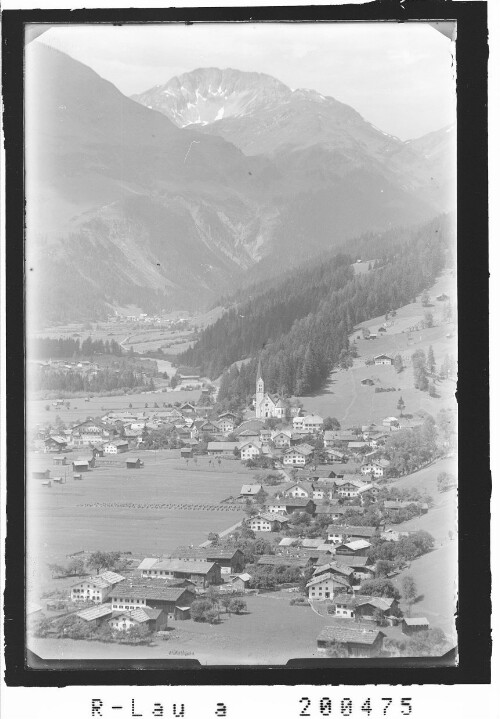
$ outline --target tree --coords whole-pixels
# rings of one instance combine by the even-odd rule
[[[324,420],[323,425],[323,429],[326,431],[339,430],[341,427],[340,423],[337,418],[328,416]]]
[[[424,320],[423,320],[425,329],[426,328],[432,328],[434,325],[434,318],[432,312],[429,311],[424,313]]]
[[[422,294],[421,298],[422,304],[422,306],[427,307],[428,307],[430,303],[430,298],[429,293],[426,289]]]
[[[218,610],[215,606],[208,609],[205,613],[205,621],[207,621],[211,624],[215,624],[219,622],[220,620],[220,615]]]
[[[417,587],[414,579],[412,575],[408,575],[403,578],[402,585],[402,597],[407,605],[408,611],[408,615],[411,615],[411,609],[413,604],[418,596]]]
[[[212,604],[210,600],[204,599],[200,599],[194,601],[191,606],[190,614],[192,619],[197,622],[202,622],[207,621],[207,613],[212,610]]]
[[[76,557],[69,562],[67,570],[68,574],[76,575],[80,576],[85,573],[85,562],[83,558]]]
[[[376,562],[375,573],[377,578],[386,577],[390,572],[394,570],[395,564],[394,562],[387,560],[381,559]]]
[[[239,598],[235,598],[230,601],[229,607],[229,611],[237,614],[241,614],[242,612],[247,610],[247,605],[245,601]]]
[[[427,359],[427,369],[430,374],[433,375],[435,371],[436,367],[436,362],[434,354],[432,345],[430,345],[428,350]]]
[[[208,535],[208,540],[211,542],[211,546],[219,546],[220,544],[220,538],[219,534],[212,532],[211,531]]]
[[[437,484],[439,492],[444,492],[455,486],[456,486],[456,481],[450,473],[446,472],[441,472],[437,477]]]
[[[87,566],[92,570],[98,573],[102,570],[112,569],[119,560],[121,556],[119,552],[103,552],[99,550],[90,555],[87,561]]]
[[[221,605],[225,608],[226,612],[226,613],[230,613],[231,609],[230,608],[233,598],[229,595],[222,595],[221,600]]]
[[[401,356],[400,354],[396,354],[393,361],[393,365],[397,373],[401,373],[403,371],[404,367],[403,361]]]
[[[400,413],[400,417],[402,417],[403,410],[404,410],[406,406],[402,397],[401,395],[400,397],[397,404],[397,409],[398,409]]]
[[[398,600],[401,596],[399,591],[396,587],[393,582],[387,579],[375,579],[373,580],[367,580],[361,583],[360,589],[360,593],[372,596],[387,597]]]

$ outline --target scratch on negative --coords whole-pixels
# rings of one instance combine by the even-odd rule
[[[199,141],[193,140],[190,145],[187,152],[184,161],[184,165],[186,161],[192,146],[195,143],[199,144],[201,142]]]

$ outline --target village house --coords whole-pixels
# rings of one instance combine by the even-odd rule
[[[303,571],[312,564],[311,559],[306,556],[299,556],[273,555],[263,555],[258,559],[257,564],[263,566],[276,567],[278,566],[295,567]]]
[[[326,452],[329,462],[342,463],[346,462],[346,453],[331,448],[327,448]]]
[[[35,479],[47,480],[50,479],[51,473],[50,469],[46,469],[48,470],[40,471],[33,471],[32,474],[32,478]]]
[[[308,589],[309,599],[320,600],[329,599],[339,592],[344,592],[350,587],[350,583],[348,579],[340,574],[326,571],[314,577],[307,583],[306,588]]]
[[[68,461],[66,456],[61,456],[63,457],[54,457],[53,459],[54,465],[63,466],[68,464]]]
[[[313,576],[317,577],[323,574],[328,573],[340,576],[348,580],[348,584],[354,584],[354,569],[345,564],[340,563],[330,557],[329,561],[324,564],[317,564]]]
[[[288,466],[304,466],[309,459],[311,454],[312,454],[312,450],[297,446],[298,447],[292,447],[288,449],[284,452],[283,459],[283,465]]]
[[[366,539],[368,540],[374,537],[377,532],[377,528],[372,526],[354,526],[330,525],[327,529],[328,542],[333,543],[344,542],[346,537],[350,541],[356,539]]]
[[[232,433],[236,427],[235,422],[232,418],[228,417],[221,417],[216,423],[219,431],[226,435]]]
[[[335,554],[335,560],[337,564],[344,564],[348,567],[352,568],[354,573],[353,576],[357,582],[361,582],[373,578],[375,574],[375,568],[368,564],[368,557],[364,556],[349,555],[343,554]]]
[[[337,492],[339,496],[345,498],[349,498],[358,497],[360,493],[360,490],[366,486],[366,482],[356,479],[344,479],[337,484]]]
[[[193,456],[193,448],[191,447],[185,447],[181,448],[180,453],[181,458],[186,459],[192,458]]]
[[[383,641],[385,634],[379,630],[362,628],[353,628],[333,625],[325,627],[320,633],[317,638],[317,645],[320,650],[327,650],[330,645],[334,643],[342,645],[347,651],[349,657],[371,657],[379,655],[383,647]]]
[[[281,515],[271,512],[266,513],[261,513],[249,519],[249,526],[252,531],[269,532],[279,531],[286,528],[288,525],[289,519]]]
[[[227,442],[211,441],[213,442],[208,442],[207,451],[210,456],[234,456],[234,449],[238,450],[239,442]]]
[[[115,429],[109,425],[104,424],[102,421],[87,420],[74,426],[71,430],[71,444],[76,447],[81,446],[108,441],[112,439],[115,434]]]
[[[129,631],[131,628],[139,626],[146,626],[150,632],[162,631],[166,629],[168,624],[168,618],[167,614],[163,609],[144,606],[125,612],[120,613],[113,617],[108,622],[110,628],[116,631]]]
[[[107,571],[100,574],[72,585],[70,591],[70,599],[74,602],[91,602],[99,604],[105,601],[113,588],[118,584],[124,581],[124,577],[112,571]]]
[[[327,516],[334,520],[340,520],[343,516],[352,507],[342,506],[337,504],[329,505],[317,505],[316,510],[316,516]]]
[[[162,582],[160,583],[152,579],[139,581],[131,581],[115,586],[111,594],[111,607],[113,611],[130,610],[147,606],[163,609],[167,615],[168,619],[180,618],[182,608],[190,606],[196,597],[196,593],[191,589],[182,587],[169,587]]]
[[[383,354],[373,357],[375,365],[391,365],[393,364],[393,360],[391,357],[384,354]],[[385,332],[385,328],[381,328],[382,331]]]
[[[123,453],[128,451],[129,447],[128,441],[124,440],[119,440],[121,441],[116,441],[105,443],[103,447],[104,453],[112,455],[117,454]]]
[[[274,433],[271,436],[271,440],[276,448],[281,449],[285,448],[289,448],[291,443],[291,432],[282,430]]]
[[[377,478],[383,477],[385,472],[389,466],[390,462],[384,459],[374,460],[370,462],[366,462],[362,464],[361,468],[361,472],[365,475],[372,475]]]
[[[393,617],[398,611],[398,603],[393,597],[375,597],[357,594],[355,595],[344,593],[346,594],[339,594],[332,600],[333,614],[340,617],[369,621],[375,621],[381,612],[386,618]]]
[[[287,514],[291,514],[294,512],[306,512],[313,515],[315,511],[315,504],[310,498],[290,497],[286,497],[282,499],[273,498],[266,503],[267,511],[272,513]]]
[[[207,420],[201,424],[198,428],[198,433],[205,433],[211,435],[215,435],[219,434],[220,430],[219,425],[214,422]]]
[[[302,425],[301,429],[314,434],[321,432],[323,428],[323,418],[318,415],[307,415],[302,418]]]
[[[340,555],[349,555],[366,556],[371,543],[362,539],[347,542],[343,542],[335,547],[335,556]]]
[[[208,586],[221,583],[221,567],[214,562],[200,560],[178,559],[156,559],[153,565],[147,566],[144,560],[138,567],[143,578],[153,577],[154,578],[184,578],[189,580],[199,587],[205,588]]]
[[[301,482],[299,483],[292,483],[286,486],[280,491],[280,495],[284,497],[305,498],[313,498],[313,487],[312,483]]]
[[[251,442],[244,442],[238,446],[240,454],[241,461],[246,461],[254,459],[262,454],[262,446],[260,442],[255,441]]]

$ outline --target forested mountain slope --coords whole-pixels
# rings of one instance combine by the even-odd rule
[[[417,229],[407,232],[403,240],[394,231],[371,238],[365,237],[352,244],[356,254],[369,247],[372,255],[380,257],[377,268],[363,275],[354,276],[349,257],[342,255],[290,275],[275,287],[231,309],[213,325],[204,331],[195,346],[178,358],[182,363],[201,367],[203,373],[215,378],[236,361],[245,357],[254,358],[238,370],[234,365],[229,375],[223,376],[221,395],[245,398],[253,394],[257,357],[261,360],[268,391],[299,395],[319,389],[343,351],[349,351],[348,335],[356,324],[374,316],[380,315],[407,303],[432,282],[446,263],[454,234],[451,218],[443,216]]]

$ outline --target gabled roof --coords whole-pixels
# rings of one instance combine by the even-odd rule
[[[213,442],[208,442],[207,451],[213,450],[217,450],[226,451],[234,450],[234,448],[238,448],[239,442],[221,442],[211,441]]]
[[[369,542],[362,539],[358,539],[360,540],[356,540],[349,542],[345,543],[341,546],[345,546],[349,548],[349,549],[356,550],[367,548],[371,546],[370,542]]]
[[[344,564],[353,568],[366,566],[368,563],[368,557],[353,556],[343,555],[335,555],[335,560],[337,564]]]
[[[156,570],[184,572],[190,574],[206,574],[214,567],[214,562],[202,561],[204,560],[196,561],[189,561],[178,558],[174,558],[172,559],[166,559],[158,560],[156,564],[151,567],[150,569]]]
[[[110,615],[113,613],[112,609],[110,604],[103,604],[96,606],[87,608],[80,611],[76,613],[76,616],[86,621],[90,621]]]
[[[318,641],[324,641],[344,643],[351,643],[371,645],[375,642],[380,635],[385,636],[380,630],[355,628],[340,626],[326,626],[320,633],[317,638]]]
[[[354,570],[346,564],[342,564],[334,560],[326,564],[317,566],[314,572],[314,575],[320,574],[326,571],[330,570],[334,572],[339,573],[345,576],[349,576],[353,574]]]
[[[111,585],[117,584],[126,578],[119,574],[112,571],[104,571],[99,576]]]
[[[316,548],[323,544],[323,540],[320,536],[319,538],[304,538],[301,543],[302,547],[309,548]]]
[[[112,597],[124,597],[139,598],[149,600],[159,600],[177,602],[183,596],[186,591],[191,591],[190,589],[182,587],[171,587],[150,582],[150,580],[143,580],[143,583],[121,583],[115,586],[112,591]]]
[[[372,526],[367,526],[335,525],[331,524],[327,529],[328,533],[337,533],[344,534],[348,536],[372,537],[377,533],[377,528]]]
[[[248,581],[252,578],[250,574],[246,573],[242,573],[235,576],[232,580],[233,581],[237,580],[235,579],[240,579],[244,581]]]
[[[295,507],[307,506],[309,502],[313,501],[308,497],[286,497],[279,499],[269,500],[266,504],[266,506],[297,506]]]
[[[257,564],[272,566],[286,565],[293,566],[297,566],[301,568],[306,567],[309,562],[309,558],[303,557],[291,557],[284,555],[262,555],[258,560]]]
[[[350,587],[349,581],[346,578],[335,573],[330,571],[328,571],[313,577],[307,584],[306,587],[308,587],[317,584],[326,580],[330,580],[342,586]]]
[[[142,561],[138,566],[138,570],[149,569],[153,567],[159,560],[159,558],[157,557],[149,557],[142,560]]]
[[[255,495],[262,489],[262,485],[260,484],[244,484],[241,489],[240,494]]]
[[[413,617],[415,618],[404,617],[403,620],[408,626],[427,626],[429,625],[429,621],[424,617]]]
[[[272,512],[264,512],[252,517],[250,521],[257,519],[263,519],[271,522],[276,521],[280,523],[288,523],[289,519],[280,514]]]

